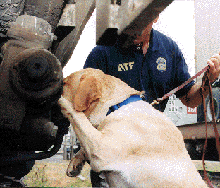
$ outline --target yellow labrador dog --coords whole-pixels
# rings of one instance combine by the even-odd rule
[[[191,160],[186,150],[181,133],[171,121],[162,113],[153,108],[149,103],[142,101],[139,97],[142,93],[130,87],[119,79],[105,74],[102,71],[94,69],[85,69],[72,74],[64,80],[64,91],[59,103],[65,116],[69,119],[90,163],[92,170],[103,173],[110,187],[138,187],[177,188],[204,188],[208,186],[202,179]],[[132,98],[131,102],[106,115],[111,107],[121,103],[130,99]]]

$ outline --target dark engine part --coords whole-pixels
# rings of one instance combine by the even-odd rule
[[[59,150],[61,146],[63,139],[63,135],[67,133],[68,129],[65,127],[61,128],[58,128],[57,135],[56,133],[56,138],[54,141],[54,145],[50,150],[37,153],[31,153],[26,151],[24,152],[14,152],[14,154],[13,156],[13,152],[10,152],[7,157],[7,153],[0,157],[0,166],[4,166],[16,164],[17,163],[21,163],[25,161],[41,160],[42,159],[48,158],[56,154]],[[31,144],[30,142],[29,144]]]
[[[0,145],[1,149],[0,156],[0,186],[23,186],[13,181],[8,185],[8,178],[4,179],[5,176],[14,177],[18,180],[29,172],[32,168],[36,160],[48,158],[56,154],[60,148],[62,143],[64,134],[68,134],[69,120],[64,118],[57,102],[62,92],[62,68],[59,61],[49,50],[54,49],[54,44],[58,44],[65,36],[65,32],[60,32],[61,37],[54,35],[60,17],[67,1],[65,0],[49,0],[45,1],[39,0],[12,0],[0,2],[0,78],[1,82],[0,87]],[[42,151],[37,153],[34,151]]]
[[[62,69],[59,62],[53,54],[45,50],[34,50],[28,49],[19,54],[12,62],[10,66],[5,66],[4,61],[1,67],[3,71],[1,76],[4,76],[0,90],[0,105],[1,109],[0,114],[1,120],[1,129],[0,127],[1,139],[0,146],[6,150],[4,151],[46,151],[55,143],[57,138],[56,133],[58,127],[58,129],[68,128],[69,124],[70,123],[62,123],[65,124],[64,128],[61,122],[56,121],[56,125],[52,119],[52,113],[60,114],[59,118],[57,114],[56,119],[64,119],[58,106],[57,102],[61,95],[62,91]],[[64,130],[63,135],[67,132]]]
[[[27,102],[31,104],[35,103],[40,104],[46,101],[52,102],[58,98],[56,95],[61,95],[62,77],[62,70],[61,66],[59,62],[54,55],[52,55],[49,51],[42,49],[29,49],[25,50],[16,57],[12,66],[9,71],[9,80],[12,88],[17,95]]]
[[[56,130],[68,128],[69,124],[62,115],[57,102],[62,93],[62,69],[60,63],[55,56],[45,49],[26,49],[13,58],[13,60],[6,64],[3,62],[1,66],[2,70],[2,75],[4,78],[0,90],[0,101],[4,102],[0,104],[1,109],[0,114],[2,118],[1,132],[5,135],[1,137],[8,141],[0,142],[0,146],[6,150],[15,151],[47,151],[56,142],[57,138]],[[61,115],[56,115],[56,119],[51,117],[56,113]],[[61,118],[64,122],[58,122]],[[65,131],[61,134],[63,135],[68,132]],[[9,140],[4,136],[8,136]],[[25,157],[21,158],[25,160]],[[8,94],[6,95],[6,90]]]
[[[63,135],[68,133],[69,122],[68,119],[64,118],[61,113],[58,104],[52,105],[51,111],[49,111],[43,115],[38,115],[38,118],[34,116],[25,116],[19,130],[18,131],[7,128],[0,128],[0,146],[2,149],[1,153],[5,153],[5,151],[10,151],[16,152],[21,151],[46,151],[52,147],[56,142],[58,132]],[[54,115],[53,117],[52,112]],[[6,153],[12,153],[8,152]]]
[[[53,122],[52,122],[48,119],[42,117],[38,118],[35,118],[25,117],[23,122],[21,126],[20,134],[21,140],[21,144],[20,148],[25,151],[33,151],[37,150],[42,151],[46,151],[54,144],[56,137],[58,127],[55,126]]]
[[[50,49],[54,38],[50,24],[43,19],[33,16],[23,15],[18,17],[15,21],[10,24],[7,34],[9,40],[2,46],[1,52],[3,56],[3,60],[0,67],[0,77],[1,81],[0,90],[0,146],[3,150],[0,155],[1,166],[21,163],[30,160],[38,160],[52,156],[58,151],[61,145],[63,136],[68,132],[69,121],[63,117],[57,102],[61,95],[62,91],[62,82],[63,78],[61,65],[58,59],[50,52],[46,49]],[[54,11],[60,15],[60,6],[54,4],[59,10]],[[34,151],[44,151],[35,155]],[[25,4],[27,6],[30,1],[26,1]]]

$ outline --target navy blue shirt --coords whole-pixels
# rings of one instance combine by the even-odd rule
[[[187,65],[180,50],[177,45],[172,39],[153,29],[152,28],[149,47],[146,55],[143,55],[142,49],[140,47],[134,46],[131,47],[125,51],[117,43],[113,46],[96,46],[92,51],[87,58],[84,68],[88,68],[89,67],[99,69],[105,73],[119,78],[130,86],[140,91],[145,91],[145,100],[150,103],[154,100],[161,97],[190,78]],[[194,83],[193,81],[182,89],[176,93],[177,97],[181,97],[185,95],[189,90]],[[167,100],[165,100],[159,105],[155,107],[161,111],[164,111],[166,106]]]

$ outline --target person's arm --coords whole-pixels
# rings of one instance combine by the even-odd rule
[[[191,88],[186,95],[180,98],[183,104],[189,107],[196,107],[202,103],[202,97],[200,91],[200,90],[202,83],[195,83]],[[210,82],[212,83],[219,77],[220,71],[220,54],[215,54],[217,55],[212,56],[208,62],[207,62],[210,67],[209,72]],[[206,97],[208,94],[209,93],[208,86],[205,86],[205,91],[204,96]]]

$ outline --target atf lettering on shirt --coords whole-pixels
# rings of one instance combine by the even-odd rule
[[[130,63],[126,63],[120,64],[118,66],[118,71],[125,71],[132,70],[134,63],[135,62],[128,62]]]

